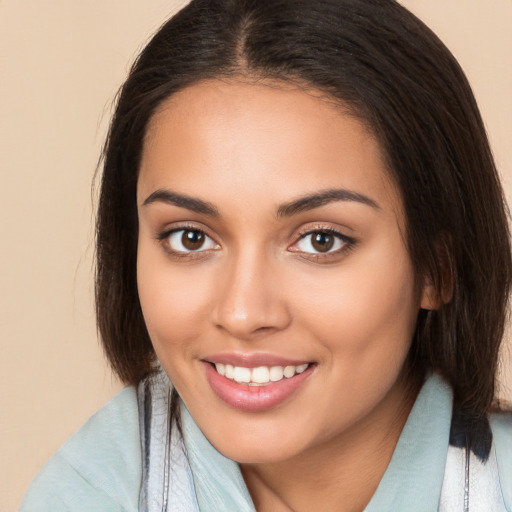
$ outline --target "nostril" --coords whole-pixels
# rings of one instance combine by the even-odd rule
[[[276,328],[272,327],[263,326],[258,328],[253,332],[258,333],[267,333],[272,331]]]

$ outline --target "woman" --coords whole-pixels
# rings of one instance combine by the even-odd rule
[[[45,504],[49,510],[311,510],[320,505],[323,510],[510,510],[512,506],[511,418],[503,414],[489,418],[511,279],[510,243],[502,194],[478,109],[459,66],[432,31],[392,0],[195,0],[163,26],[139,57],[121,91],[105,150],[97,236],[97,320],[109,361],[128,387],[84,426],[52,459],[25,499],[23,511]]]

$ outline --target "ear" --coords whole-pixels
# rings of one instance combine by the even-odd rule
[[[429,276],[425,276],[421,295],[420,308],[427,310],[436,310],[445,304],[449,303],[451,301],[453,294],[453,280],[451,274],[448,280],[441,276],[440,290],[435,286],[432,280]]]
[[[454,280],[454,273],[452,261],[451,241],[447,235],[440,237],[438,241],[435,245],[437,273],[440,282],[437,285],[430,274],[424,276],[421,296],[420,307],[426,310],[435,310],[440,308],[441,306],[450,302],[453,296]]]
[[[425,276],[422,291],[420,304],[420,308],[426,310],[436,310],[440,308],[444,303],[441,297],[439,292],[433,282],[431,276]]]

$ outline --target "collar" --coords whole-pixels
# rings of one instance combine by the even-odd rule
[[[410,510],[413,505],[415,512],[431,512],[437,509],[443,481],[449,438],[452,404],[452,395],[451,390],[441,377],[435,374],[428,377],[419,394],[402,432],[388,467],[374,495],[364,512],[380,512],[384,510]],[[220,502],[225,510],[236,510],[240,512],[256,512],[250,496],[237,463],[223,456],[210,444],[197,426],[182,402],[182,416],[184,439],[192,471],[197,499],[201,512],[218,512]]]
[[[435,374],[427,378],[419,394],[402,432],[390,462],[373,497],[364,512],[380,512],[384,510],[410,510],[412,506],[416,512],[431,512],[437,510],[442,486],[449,440],[452,405],[452,391],[439,375]]]
[[[212,446],[198,427],[182,401],[181,406],[181,416],[184,440],[193,477],[195,490],[200,512],[218,512],[220,504],[222,504],[222,510],[227,510],[241,512],[256,512],[249,493],[244,481],[238,464],[224,456]]]

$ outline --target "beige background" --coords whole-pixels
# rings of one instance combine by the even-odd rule
[[[0,308],[0,512],[14,511],[31,479],[53,451],[120,387],[105,366],[95,332],[92,301],[93,224],[91,182],[109,118],[112,99],[136,53],[164,19],[186,1],[156,0],[0,0],[0,223],[1,227]],[[458,57],[473,86],[489,130],[497,161],[506,185],[508,198],[512,198],[512,65],[511,0],[406,0],[402,1],[436,31]],[[508,386],[501,395],[512,399],[512,361],[509,351],[504,356]]]

